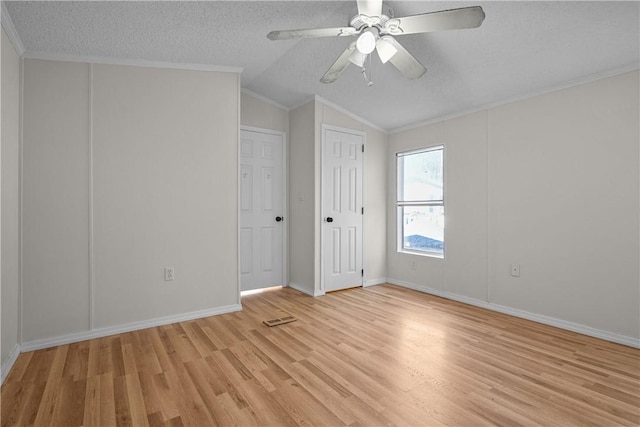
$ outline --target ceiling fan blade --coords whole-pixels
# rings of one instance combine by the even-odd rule
[[[422,76],[426,72],[426,68],[410,53],[399,43],[391,36],[384,36],[385,41],[394,48],[397,50],[388,60],[390,62],[406,77],[410,79],[416,79]]]
[[[365,15],[371,17],[379,17],[382,13],[382,6],[383,0],[357,0],[357,6],[359,15]]]
[[[290,30],[272,31],[266,36],[271,40],[282,40],[306,38],[341,36],[351,36],[356,34],[357,30],[352,27],[338,27],[336,28],[303,29]]]
[[[356,49],[356,44],[354,41],[337,59],[320,80],[323,83],[331,83],[335,81],[340,76],[350,63],[350,58],[352,54]]]
[[[381,33],[395,35],[420,33],[460,29],[473,28],[479,27],[482,23],[485,17],[482,7],[478,6],[455,9],[441,11],[391,19],[384,24]]]

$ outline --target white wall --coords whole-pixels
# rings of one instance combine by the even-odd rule
[[[640,336],[639,219],[639,76],[637,71],[559,91],[450,120],[390,135],[388,186],[390,201],[395,197],[395,152],[435,144],[445,144],[446,166],[445,197],[446,203],[445,260],[398,253],[394,209],[390,202],[388,226],[388,275],[391,282],[490,306],[618,341],[637,344]],[[510,277],[511,263],[521,265],[521,278]],[[417,270],[410,270],[410,261],[416,261]]]
[[[19,290],[19,106],[20,70],[19,58],[3,28],[1,36],[1,112],[1,193],[1,287],[0,291],[1,309],[1,321],[0,363],[2,367],[2,379],[6,375],[5,368],[9,367],[17,353],[19,320],[18,306]]]
[[[34,60],[25,60],[24,105],[24,213],[23,342],[27,344],[62,336],[80,336],[84,333],[203,311],[212,312],[239,309],[237,254],[237,148],[239,121],[238,74]],[[176,281],[164,282],[164,266],[174,266]]]

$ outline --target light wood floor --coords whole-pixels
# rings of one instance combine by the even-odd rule
[[[388,285],[340,292],[314,299],[287,288],[242,298],[244,311],[98,339],[20,355],[1,390],[1,426],[30,424],[62,426],[143,425],[320,425],[325,426],[358,425],[563,425],[640,425],[640,350],[634,349]],[[297,317],[298,321],[269,329],[261,321],[281,315],[281,309]]]

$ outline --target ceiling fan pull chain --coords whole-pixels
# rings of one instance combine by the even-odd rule
[[[367,71],[365,66],[364,65],[366,62],[366,57],[361,70],[364,80],[367,82],[368,86],[373,86],[373,83],[370,77],[371,77],[371,68],[372,70],[371,63],[371,55],[368,55],[369,60],[369,64],[370,74],[368,77],[366,71]]]

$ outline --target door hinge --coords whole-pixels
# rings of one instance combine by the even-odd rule
[[[362,152],[364,153],[365,151],[364,143],[361,147]]]
[[[364,215],[364,207],[362,207],[361,210],[361,214]]]
[[[362,268],[361,272],[361,276],[364,277],[364,271]]]

